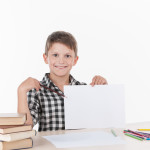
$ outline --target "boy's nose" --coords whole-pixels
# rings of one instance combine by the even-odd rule
[[[59,63],[64,63],[64,58],[62,57],[59,58]]]

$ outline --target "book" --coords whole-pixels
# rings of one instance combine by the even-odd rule
[[[25,123],[26,119],[26,114],[12,113],[0,113],[0,125],[23,125]]]
[[[8,142],[4,142],[0,141],[0,150],[7,150],[16,149],[31,148],[33,147],[33,142],[32,138],[29,138],[25,139],[16,141]]]
[[[32,125],[29,125],[25,124],[23,125],[0,125],[0,134],[6,134],[16,132],[27,131],[32,130]]]
[[[36,130],[32,130],[32,131],[16,132],[17,133],[4,134],[0,134],[0,140],[3,141],[7,141],[7,142],[20,140],[23,139],[31,137],[36,135]]]

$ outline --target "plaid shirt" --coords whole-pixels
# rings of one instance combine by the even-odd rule
[[[40,83],[45,86],[57,92],[58,93],[51,92],[49,89],[45,89],[44,87],[41,87],[39,91],[37,91],[34,89],[31,90],[27,93],[28,97],[28,106],[32,117],[33,123],[35,126],[38,122],[39,123],[39,127],[38,131],[57,130],[63,130],[65,129],[65,125],[64,106],[64,100],[63,96],[57,94],[57,93],[62,94],[64,95],[64,94],[49,78],[49,73],[46,73],[43,79]],[[87,85],[84,83],[80,83],[82,82],[76,81],[70,74],[70,85]]]

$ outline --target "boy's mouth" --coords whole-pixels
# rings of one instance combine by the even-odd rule
[[[67,67],[68,66],[54,66],[59,69],[63,69]]]

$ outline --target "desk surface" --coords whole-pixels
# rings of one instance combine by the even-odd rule
[[[88,150],[90,149],[95,150],[99,150],[100,148],[104,150],[150,150],[150,141],[140,141],[124,135],[121,130],[117,130],[118,134],[124,138],[126,142],[127,143],[122,145],[102,146],[87,147],[73,148],[67,148],[64,150]],[[52,144],[48,141],[45,139],[41,137],[43,136],[50,135],[61,134],[68,133],[90,131],[101,130],[105,130],[107,131],[109,129],[83,129],[81,130],[74,130],[60,131],[56,131],[40,132],[36,135],[38,136],[33,137],[33,148],[28,150],[46,150],[50,149],[51,150],[60,150],[58,147],[58,149]],[[150,122],[142,122],[140,123],[128,124],[126,125],[126,129],[137,130],[135,129],[142,128],[150,128]]]

